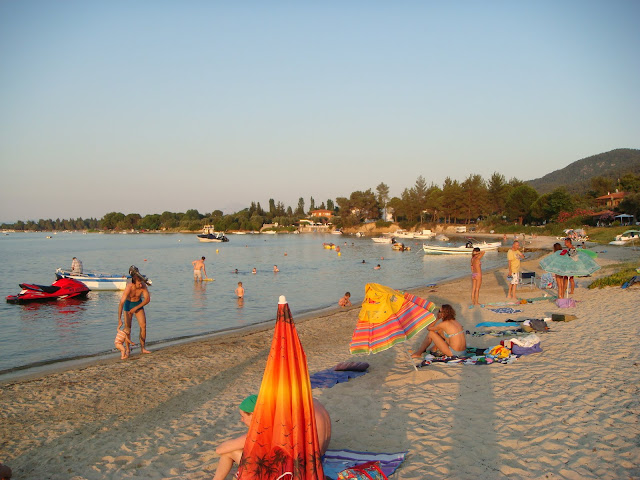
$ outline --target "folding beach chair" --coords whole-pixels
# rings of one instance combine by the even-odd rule
[[[536,273],[534,272],[522,272],[521,274],[520,283],[522,286],[535,287],[536,285],[535,281],[536,279]]]

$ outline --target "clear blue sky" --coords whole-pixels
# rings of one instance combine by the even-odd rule
[[[219,209],[231,214],[257,200],[265,207],[271,197],[295,208],[300,197],[321,202],[386,183],[393,197],[414,184],[419,175],[440,185],[446,176],[461,180],[476,172],[487,179],[495,171],[525,180],[536,178],[588,156],[619,148],[640,148],[640,1],[618,1],[305,1],[60,1],[4,0],[0,5],[0,221],[52,218],[101,217],[109,211],[146,214],[196,209],[203,213]]]

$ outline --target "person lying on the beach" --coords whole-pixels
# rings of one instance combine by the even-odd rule
[[[122,329],[118,328],[116,336],[114,342],[115,348],[121,352],[121,359],[125,359],[129,357],[129,348],[126,348],[126,346],[135,346],[136,344],[131,341],[130,337],[131,329]]]
[[[247,434],[225,441],[216,448],[216,452],[220,458],[213,480],[224,480],[231,470],[234,463],[238,464],[241,459]],[[313,399],[316,422],[316,427],[320,451],[323,456],[328,447],[331,437],[331,420],[329,414],[323,405],[315,399]],[[250,395],[242,401],[239,407],[241,420],[249,428],[257,400],[257,395]]]
[[[344,307],[352,306],[352,304],[350,300],[350,296],[351,296],[350,292],[346,292],[344,296],[338,301],[339,306]]]
[[[436,318],[436,322],[430,324],[427,328],[429,332],[417,351],[412,354],[412,358],[421,358],[433,342],[434,345],[432,352],[439,351],[448,356],[463,356],[466,352],[466,339],[464,330],[462,326],[456,319],[455,311],[449,304],[443,304]]]

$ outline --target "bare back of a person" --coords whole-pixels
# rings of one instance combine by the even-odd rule
[[[463,327],[457,320],[446,320],[442,322],[441,327],[442,331],[447,335],[444,335],[447,342],[452,349],[460,351],[466,349],[466,340]]]

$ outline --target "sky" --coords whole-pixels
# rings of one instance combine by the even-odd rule
[[[54,218],[100,218],[108,212],[137,213],[237,211],[256,201],[266,208],[271,198],[295,209],[301,196],[308,209],[312,196],[317,204],[386,184],[392,197],[413,186],[419,176],[440,186],[446,177],[461,181],[475,173],[487,179],[495,172],[523,180],[535,179],[584,158],[618,148],[640,148],[640,2],[635,0],[429,1],[276,1],[2,0],[0,10],[0,223]]]

